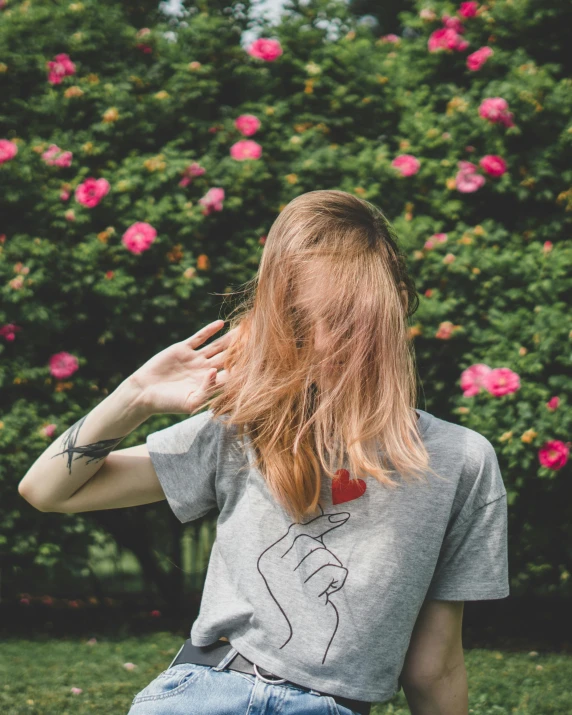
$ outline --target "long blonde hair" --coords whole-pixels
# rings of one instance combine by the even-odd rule
[[[227,381],[218,393],[206,400],[215,418],[223,418],[226,425],[235,425],[239,439],[247,435],[257,467],[274,495],[296,522],[315,512],[320,499],[321,472],[333,479],[346,458],[351,479],[371,475],[387,488],[398,486],[390,471],[422,480],[429,468],[429,456],[418,431],[415,407],[417,386],[415,361],[407,318],[417,310],[419,299],[391,226],[378,207],[342,190],[314,190],[296,197],[281,211],[268,233],[257,274],[246,284],[245,297],[228,327],[240,327],[226,359]]]

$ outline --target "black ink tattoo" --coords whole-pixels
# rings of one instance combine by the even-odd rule
[[[74,452],[78,454],[76,460],[82,457],[89,457],[86,464],[103,459],[125,438],[123,437],[102,440],[86,445],[77,445],[77,440],[80,428],[88,415],[85,415],[62,435],[62,445],[65,449],[61,452],[57,453],[54,457],[63,454],[67,454],[67,465],[70,476]]]

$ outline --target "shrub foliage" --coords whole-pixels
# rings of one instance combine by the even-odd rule
[[[422,301],[411,323],[423,389],[419,406],[485,434],[497,451],[509,497],[512,592],[569,593],[572,485],[568,455],[572,425],[570,232],[572,204],[572,85],[564,61],[570,15],[569,3],[497,0],[485,3],[419,2],[401,17],[402,33],[378,37],[340,1],[294,2],[276,27],[259,21],[255,34],[271,42],[243,42],[249,3],[186,3],[183,17],[168,19],[149,10],[147,27],[121,2],[12,2],[0,9],[0,184],[1,188],[0,425],[1,559],[11,569],[59,565],[82,570],[88,544],[101,526],[138,555],[147,576],[167,594],[180,586],[156,561],[156,544],[131,536],[144,533],[147,516],[168,518],[163,506],[76,515],[38,514],[17,495],[17,483],[44,448],[152,355],[219,316],[221,299],[254,274],[270,225],[281,208],[297,194],[318,188],[340,188],[378,204],[393,222],[408,256]],[[180,533],[170,521],[171,541],[160,541],[165,553],[176,558]],[[122,448],[144,441],[144,428],[125,438]],[[171,417],[152,418],[148,430],[166,427]]]

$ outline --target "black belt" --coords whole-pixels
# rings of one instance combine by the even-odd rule
[[[370,715],[372,703],[361,700],[357,700],[319,691],[282,678],[253,663],[238,653],[225,668],[254,675],[260,674],[263,678],[279,678],[277,684],[286,683],[307,691],[313,690],[323,695],[331,697],[342,706],[363,715]],[[169,667],[182,663],[191,663],[216,666],[231,648],[230,642],[221,640],[207,646],[194,646],[189,637],[185,642],[177,655]]]

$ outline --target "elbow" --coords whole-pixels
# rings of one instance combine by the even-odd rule
[[[37,510],[41,512],[52,512],[57,510],[53,508],[41,503],[34,499],[33,495],[31,495],[28,488],[23,485],[23,480],[18,486],[18,492],[21,497],[33,507]]]
[[[410,691],[419,692],[429,692],[452,680],[463,679],[467,677],[467,673],[464,659],[448,666],[432,669],[429,671],[405,674],[401,673],[401,681],[404,692]]]

